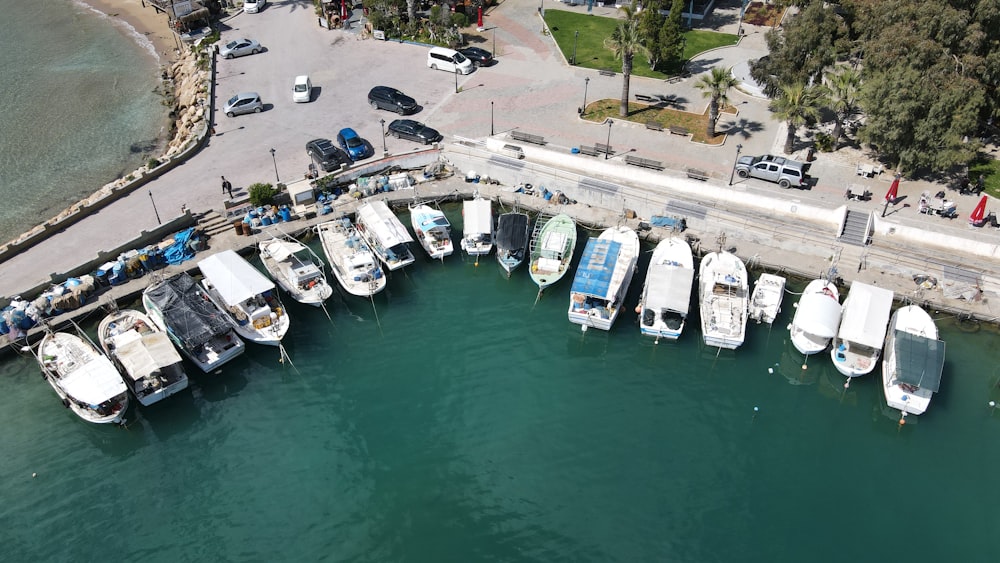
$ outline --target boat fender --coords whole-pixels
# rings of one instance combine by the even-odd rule
[[[68,399],[67,398],[63,398],[62,401],[62,403],[65,408],[69,408],[70,407],[70,403]]]

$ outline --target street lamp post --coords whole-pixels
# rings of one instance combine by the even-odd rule
[[[155,216],[159,226],[162,223],[156,207],[155,202],[152,195],[151,190],[148,190],[148,193],[151,200]]]
[[[495,57],[497,56],[496,45],[496,27],[495,25],[492,29],[492,48],[493,56]]]
[[[271,154],[275,172],[276,178],[276,183],[280,183],[280,181],[278,173],[278,169],[277,169],[275,156],[276,150],[273,148],[270,149],[270,154]]]
[[[572,60],[571,64],[575,66],[577,63],[577,42],[579,34],[578,29],[574,34],[574,44]]]
[[[494,101],[491,100],[491,136],[494,135]]]
[[[384,118],[379,120],[380,124],[382,133],[383,147],[383,154],[387,154],[386,138],[385,127],[385,122]]]
[[[731,173],[731,176],[729,180],[730,187],[733,183],[733,181],[735,174],[736,166],[739,160],[739,156],[742,148],[742,144],[736,144],[736,155]]]
[[[738,30],[737,34],[738,38],[742,36],[742,23],[744,18],[746,6],[749,0],[741,0],[741,5],[739,17],[739,21]]]
[[[608,124],[609,128],[608,133],[606,150],[605,155],[605,160],[608,160],[611,151],[610,140],[611,132],[611,128],[614,122],[610,119],[608,119]]]
[[[583,105],[581,109],[581,114],[582,116],[585,112],[586,108],[587,90],[589,83],[590,78],[589,77],[585,77],[585,90],[584,94]]]
[[[454,71],[455,79],[455,94],[459,93],[458,84],[458,76],[459,72],[456,64],[455,73]]]

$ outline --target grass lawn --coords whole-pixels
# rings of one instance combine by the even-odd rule
[[[619,118],[620,100],[616,99],[602,99],[589,104],[582,115],[583,119],[600,123],[609,117],[613,120],[626,119],[633,122],[644,124],[651,121],[655,121],[662,125],[665,131],[672,126],[685,128],[692,134],[692,141],[712,145],[721,145],[724,141],[727,135],[717,132],[714,138],[707,137],[706,132],[708,121],[708,109],[702,114],[697,114],[638,103],[629,103],[629,118]],[[736,114],[736,109],[730,105],[720,110],[720,119],[722,113]]]
[[[969,179],[974,186],[980,175],[984,176],[985,193],[995,197],[1000,197],[1000,161],[991,158],[978,160],[973,163],[969,166]]]
[[[620,20],[555,9],[546,9],[545,20],[556,42],[568,62],[572,60],[575,46],[577,61],[577,66],[595,69],[613,69],[620,74],[621,68],[621,61],[614,58],[613,52],[604,47],[604,39],[610,36]],[[692,56],[712,48],[737,44],[737,35],[705,31],[691,30],[684,34],[686,41],[683,59],[689,60]],[[663,72],[651,70],[645,57],[638,55],[633,60],[633,75],[655,78],[665,78],[670,76]]]

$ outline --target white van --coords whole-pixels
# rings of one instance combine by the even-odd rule
[[[310,79],[308,75],[302,75],[295,78],[293,89],[293,101],[297,103],[306,103],[311,101],[311,97],[312,87]]]
[[[474,69],[474,65],[470,60],[460,53],[451,49],[440,47],[432,47],[428,54],[427,64],[429,68],[453,73],[457,71],[463,75],[471,73]]]

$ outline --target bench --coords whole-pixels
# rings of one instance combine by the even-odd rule
[[[609,69],[605,68],[607,69],[601,69],[599,70],[599,74],[603,76],[610,76],[612,77],[616,75],[616,71]]]
[[[661,101],[659,96],[652,96],[641,94],[635,94],[635,98],[639,101],[657,103]]]
[[[676,76],[672,76],[666,80],[667,82],[672,84],[677,83],[683,80],[684,78],[683,76],[679,75],[674,75]]]
[[[579,148],[579,152],[586,155],[593,156],[597,156],[599,151],[594,147],[581,145]]]
[[[516,140],[530,143],[540,145],[545,145],[546,143],[544,137],[537,135],[530,134],[518,131],[512,131],[510,134],[511,137]]]
[[[687,128],[680,126],[670,126],[668,131],[672,134],[686,136],[690,134],[689,130]]]
[[[709,177],[705,171],[699,169],[691,168],[686,169],[686,174],[688,178],[694,179],[702,181],[706,181]]]
[[[645,124],[646,129],[658,131],[663,131],[663,126],[661,123],[654,121],[647,121]]]
[[[663,170],[664,168],[661,162],[631,155],[626,155],[623,160],[628,164],[656,170]]]
[[[603,153],[609,155],[613,154],[613,150],[611,146],[606,144],[595,143],[595,150],[600,153]]]

